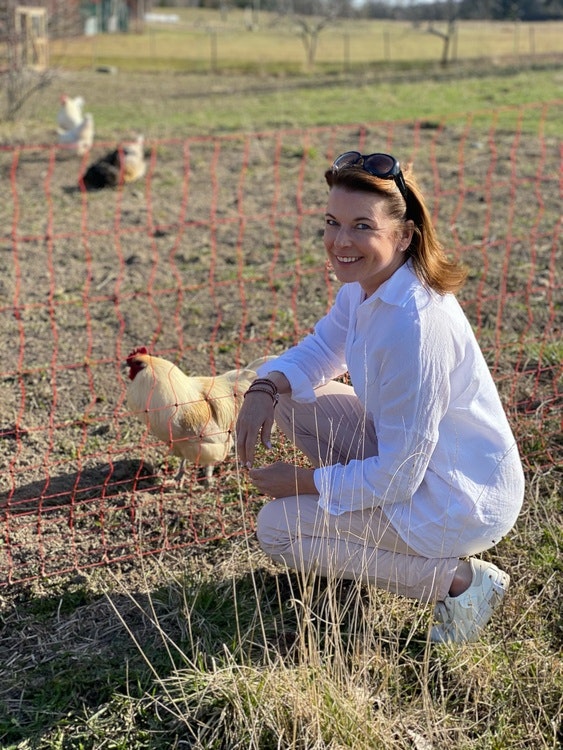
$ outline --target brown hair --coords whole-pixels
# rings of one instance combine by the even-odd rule
[[[406,251],[406,256],[412,260],[414,270],[421,282],[440,294],[459,291],[465,281],[468,272],[461,263],[448,258],[442,245],[439,240],[423,196],[410,167],[404,168],[403,173],[408,192],[405,212],[405,202],[393,179],[382,179],[371,175],[360,167],[343,167],[334,173],[332,169],[325,171],[325,178],[330,188],[337,187],[353,192],[365,192],[376,193],[386,198],[388,216],[399,225],[411,219],[414,225],[414,230],[410,245]]]

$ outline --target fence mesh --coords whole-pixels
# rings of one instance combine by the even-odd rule
[[[214,374],[282,350],[303,336],[332,303],[337,286],[323,255],[324,168],[343,150],[388,151],[412,161],[446,247],[470,267],[469,281],[460,296],[490,365],[521,448],[527,475],[561,465],[561,210],[563,191],[562,100],[444,117],[433,121],[385,122],[153,141],[147,144],[148,169],[143,180],[111,190],[85,193],[79,179],[88,163],[115,145],[99,143],[83,158],[50,144],[0,146],[3,197],[0,206],[0,586],[223,539],[250,531],[260,501],[229,459],[219,466],[209,489],[197,467],[190,467],[182,490],[171,479],[178,464],[126,409],[125,357],[140,344],[178,364],[188,374]]]

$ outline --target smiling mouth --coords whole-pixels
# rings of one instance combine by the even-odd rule
[[[341,263],[345,264],[349,264],[354,263],[360,260],[362,258],[358,257],[336,256],[335,256],[337,260]]]

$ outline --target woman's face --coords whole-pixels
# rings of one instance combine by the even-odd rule
[[[339,187],[335,187],[330,190],[325,216],[324,242],[326,251],[338,279],[344,283],[359,282],[368,297],[406,261],[405,252],[411,241],[414,226],[410,220],[403,226],[399,227],[387,214],[385,197],[374,193],[349,191]]]

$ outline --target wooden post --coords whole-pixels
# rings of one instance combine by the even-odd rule
[[[391,53],[390,34],[386,29],[383,33],[384,60],[384,61],[388,63],[391,59]]]
[[[344,72],[348,72],[350,69],[350,33],[343,33],[344,51]]]
[[[209,32],[210,36],[210,45],[211,67],[211,72],[216,74],[218,67],[218,61],[217,38],[217,32],[211,28]]]
[[[47,26],[47,11],[44,7],[17,6],[15,10],[15,27],[19,42],[22,67],[40,71],[47,70],[49,52]]]

